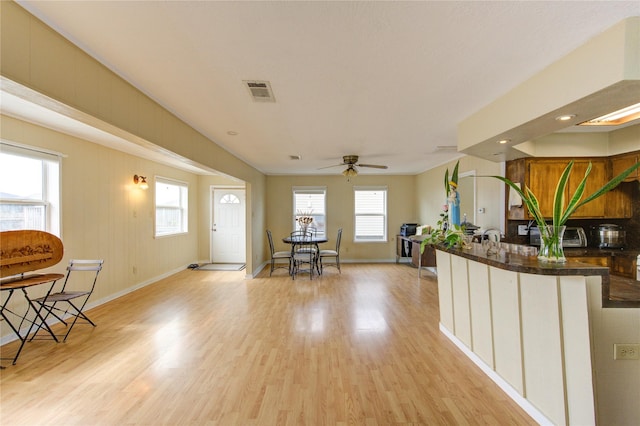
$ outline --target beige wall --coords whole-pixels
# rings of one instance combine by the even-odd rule
[[[267,198],[266,209],[267,227],[272,231],[276,248],[285,248],[280,239],[292,231],[293,198],[292,191],[293,186],[325,186],[327,190],[327,231],[329,239],[328,247],[334,244],[338,228],[343,227],[343,235],[341,245],[341,261],[386,261],[395,260],[396,236],[403,223],[417,222],[415,203],[415,176],[382,176],[360,175],[348,182],[342,175],[332,175],[330,176],[267,176]],[[353,186],[374,186],[387,185],[388,220],[387,224],[388,242],[354,243],[354,206]]]
[[[575,157],[606,156],[620,154],[632,151],[640,150],[640,124],[608,132],[570,133],[572,132],[554,133],[534,140],[518,146],[518,149],[527,154],[536,157]]]
[[[264,228],[265,176],[255,169],[229,153],[173,115],[13,2],[2,1],[0,5],[1,32],[0,59],[2,77],[24,88],[23,93],[36,93],[50,97],[52,101],[38,95],[31,101],[53,103],[60,112],[105,131],[114,132],[119,136],[139,145],[159,147],[179,155],[188,161],[242,180],[247,183],[247,202],[251,220],[248,227],[250,245],[248,246],[247,271],[254,272],[264,258]]]
[[[50,269],[56,272],[63,271],[68,260],[74,258],[99,258],[105,260],[105,266],[91,302],[109,299],[141,285],[153,281],[164,274],[176,271],[197,260],[198,234],[198,176],[64,134],[5,116],[0,116],[2,141],[14,142],[57,152],[64,155],[61,164],[61,209],[62,215],[61,236],[64,246],[64,257],[61,263]],[[189,203],[189,230],[188,234],[159,238],[154,238],[154,216],[153,181],[156,175],[188,183],[190,192]],[[147,177],[151,187],[146,192],[133,185],[133,174],[140,174]],[[8,334],[2,322],[2,336]]]
[[[460,158],[459,174],[475,171],[476,175],[476,208],[485,208],[485,213],[476,213],[475,225],[485,228],[492,227],[500,227],[504,216],[504,208],[502,199],[503,185],[496,179],[481,176],[502,175],[501,164],[492,162],[474,157],[467,156]],[[418,222],[435,226],[446,200],[444,185],[444,178],[445,172],[448,167],[450,176],[457,161],[453,161],[422,173],[416,177],[416,196]],[[467,220],[472,221],[470,212]]]
[[[640,124],[638,125],[632,126],[611,132],[609,135],[609,155],[614,155],[633,151],[640,150]]]

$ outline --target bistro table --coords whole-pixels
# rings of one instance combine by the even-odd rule
[[[319,244],[328,242],[328,238],[326,236],[322,236],[314,235],[303,238],[293,237],[290,235],[281,240],[286,243],[291,245],[292,258],[295,253],[295,246],[303,243],[308,244],[314,244],[319,254]],[[318,272],[318,275],[320,275],[320,271],[319,267],[316,262],[315,266]],[[293,273],[293,271],[290,272]]]
[[[15,364],[34,326],[38,329],[44,327],[57,343],[57,338],[45,320],[47,311],[43,304],[37,307],[28,291],[33,287],[46,285],[46,298],[50,295],[56,282],[65,275],[57,273],[31,273],[37,270],[48,268],[59,263],[63,256],[63,243],[57,236],[43,231],[32,230],[0,231],[0,292],[8,294],[5,300],[0,305],[0,316],[8,325],[21,342],[16,354],[13,358],[13,364]],[[26,307],[23,312],[17,312],[10,302],[15,292],[21,292],[26,300]],[[24,324],[30,324],[25,334],[22,330]],[[34,316],[30,317],[30,311],[34,311]]]
[[[49,284],[45,297],[49,296],[57,280],[63,278],[64,274],[54,273],[36,274],[25,276],[20,276],[13,279],[2,281],[0,285],[0,292],[9,291],[8,296],[0,306],[0,315],[10,327],[21,343],[13,359],[12,364],[16,364],[18,358],[30,333],[34,326],[43,327],[47,330],[53,339],[57,342],[57,338],[43,317],[42,312],[44,305],[37,307],[29,295],[27,289],[31,287],[47,284]],[[27,303],[26,310],[22,315],[13,311],[8,308],[9,303],[13,295],[16,290],[21,290]],[[29,327],[25,334],[21,334],[21,328],[25,322],[30,323]],[[28,318],[29,313],[32,309],[36,317],[32,319]],[[11,314],[19,319],[19,323],[14,317],[14,322],[8,314]]]

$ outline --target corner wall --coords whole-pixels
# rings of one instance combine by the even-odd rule
[[[396,247],[396,237],[402,224],[416,222],[415,193],[415,176],[392,176],[358,175],[349,182],[341,175],[329,175],[327,176],[267,176],[267,185],[266,222],[273,235],[275,245],[278,250],[286,248],[280,240],[292,231],[293,223],[293,198],[292,187],[297,186],[325,186],[327,190],[326,200],[327,208],[327,230],[329,241],[327,247],[334,246],[338,228],[343,227],[341,247],[341,261],[395,261]],[[388,241],[384,242],[354,243],[354,186],[369,186],[388,186],[387,201],[388,215],[387,219]],[[268,244],[265,239],[265,250]]]
[[[251,221],[247,230],[250,242],[248,249],[252,254],[247,260],[247,271],[254,272],[255,266],[265,260],[263,248],[265,244],[263,208],[265,201],[265,175],[234,156],[192,128],[94,59],[69,41],[12,1],[1,1],[0,6],[0,73],[4,78],[51,98],[65,106],[64,112],[93,126],[104,126],[102,130],[118,132],[118,136],[129,138],[139,144],[153,145],[177,154],[194,162],[247,182],[247,200]]]
[[[1,131],[0,136],[5,142],[13,142],[57,152],[64,155],[61,164],[61,209],[62,213],[61,236],[64,246],[64,257],[58,265],[50,268],[50,272],[63,272],[69,260],[74,258],[85,259],[97,258],[105,260],[104,268],[93,296],[90,302],[111,298],[154,280],[161,276],[183,268],[187,265],[198,260],[198,176],[187,172],[120,152],[106,147],[6,116],[0,116]],[[189,186],[189,232],[182,235],[154,238],[154,211],[153,183],[156,175],[187,182]],[[150,186],[149,190],[141,190],[133,184],[133,174],[147,175]],[[10,331],[2,321],[1,336],[6,337]]]
[[[469,156],[460,157],[459,174],[472,171],[476,171],[476,208],[485,208],[484,213],[476,213],[476,219],[474,225],[485,228],[492,227],[500,227],[501,223],[496,222],[496,218],[504,218],[504,208],[501,199],[504,190],[499,180],[483,176],[503,175],[501,164]],[[419,174],[416,178],[416,202],[418,222],[435,226],[446,200],[444,185],[444,177],[447,167],[451,175],[457,161],[453,161]],[[467,219],[471,221],[471,216]]]

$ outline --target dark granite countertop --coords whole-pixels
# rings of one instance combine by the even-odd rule
[[[568,257],[591,256],[610,256],[629,257],[633,258],[637,257],[640,253],[640,249],[609,249],[603,248],[603,249],[587,247],[585,248],[564,248],[565,256]]]
[[[474,244],[468,249],[453,249],[442,247],[437,249],[498,268],[515,272],[544,275],[568,276],[573,275],[589,276],[596,275],[602,276],[602,303],[604,308],[640,308],[640,282],[626,278],[609,275],[609,268],[580,262],[570,258],[586,254],[568,253],[566,248],[564,253],[569,259],[564,263],[551,263],[539,262],[536,256],[525,256],[513,253],[508,253],[501,250],[498,254],[488,256],[479,244]],[[617,291],[618,284],[624,286],[624,291]],[[589,249],[570,249],[575,250],[591,250]],[[615,288],[611,292],[611,286]]]

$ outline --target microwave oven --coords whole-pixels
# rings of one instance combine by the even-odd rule
[[[587,238],[584,229],[581,227],[567,227],[564,234],[562,246],[566,248],[569,247],[587,247]],[[531,227],[529,231],[529,244],[535,246],[540,246],[540,233],[538,227]]]

